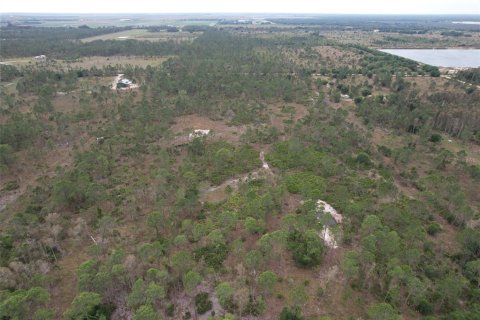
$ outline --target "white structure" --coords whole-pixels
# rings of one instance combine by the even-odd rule
[[[122,79],[117,83],[119,83],[129,86],[132,84],[132,83],[133,82],[128,79]]]
[[[321,232],[320,231],[320,236],[324,241],[327,246],[334,249],[339,247],[330,228],[331,225],[337,224],[341,224],[343,220],[343,216],[338,213],[331,205],[322,200],[318,200],[316,209],[318,214],[318,219],[322,220],[325,214],[329,214],[333,219],[325,222]]]
[[[189,139],[192,140],[196,138],[202,137],[206,136],[210,134],[210,129],[196,129],[191,133],[189,135]]]
[[[337,224],[341,224],[343,219],[343,216],[338,213],[332,206],[324,201],[320,200],[318,200],[317,203],[317,209],[318,211],[322,210],[325,214],[326,213],[330,214]]]

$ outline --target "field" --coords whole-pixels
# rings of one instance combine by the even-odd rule
[[[192,41],[202,33],[196,32],[192,33],[188,32],[150,32],[145,29],[134,29],[131,30],[114,33],[97,36],[83,39],[81,41],[85,42],[89,42],[97,40],[125,40],[130,39],[142,41],[173,41],[175,42]]]

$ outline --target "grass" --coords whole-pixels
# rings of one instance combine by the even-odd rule
[[[180,32],[150,32],[146,29],[134,29],[130,30],[112,33],[91,37],[80,40],[84,42],[89,42],[97,40],[121,40],[132,39],[144,41],[166,41],[173,40],[177,42],[186,41],[191,41],[197,37],[200,33]]]
[[[68,66],[72,68],[90,68],[94,66],[98,68],[109,65],[130,65],[142,67],[158,65],[162,63],[171,57],[169,56],[142,57],[140,56],[117,56],[109,57],[93,56],[91,57],[85,57],[78,59],[74,61],[59,61],[62,65],[66,67]]]
[[[11,65],[18,66],[25,66],[29,64],[30,63],[32,63],[36,62],[33,58],[33,57],[29,58],[13,58],[5,60],[1,60],[1,64]]]

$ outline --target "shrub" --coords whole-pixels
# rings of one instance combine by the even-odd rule
[[[15,190],[19,188],[19,185],[17,181],[10,181],[8,182],[7,182],[3,190],[7,191],[11,191]]]
[[[359,104],[363,101],[363,97],[359,96],[355,97],[354,100],[355,104]]]
[[[166,311],[166,315],[170,317],[173,317],[174,315],[175,309],[175,305],[171,303],[167,306]]]
[[[218,244],[216,245],[211,245],[200,248],[194,251],[194,260],[198,261],[203,258],[205,262],[208,266],[213,268],[217,270],[221,269],[223,265],[223,262],[228,254],[228,247],[224,244]]]
[[[389,148],[385,146],[378,146],[378,151],[383,155],[386,157],[390,157],[392,154],[392,150]]]
[[[431,314],[433,311],[433,307],[431,303],[427,300],[426,299],[422,299],[418,304],[416,307],[416,308],[421,314],[426,315]]]
[[[208,293],[206,292],[201,292],[195,296],[195,305],[196,309],[199,314],[203,314],[212,309],[212,303],[208,298]]]
[[[320,264],[325,250],[324,244],[314,230],[309,230],[304,233],[302,233],[297,230],[294,230],[289,233],[287,240],[287,245],[288,249],[292,252],[294,260],[299,266],[304,267],[312,267],[316,266]]]
[[[355,162],[361,166],[362,167],[367,169],[372,167],[373,165],[373,164],[370,158],[367,153],[361,152],[363,153],[358,154],[355,160]]]
[[[427,228],[427,232],[428,234],[433,236],[440,232],[442,230],[441,226],[437,223],[433,222],[434,223],[429,224]]]
[[[246,230],[253,234],[256,234],[263,233],[264,229],[264,228],[258,220],[251,217],[247,217],[244,224]]]
[[[372,93],[371,89],[367,88],[365,88],[361,90],[361,93],[363,97],[366,97],[372,94]]]
[[[254,316],[259,316],[265,309],[265,303],[262,298],[256,299],[255,297],[251,296],[250,295],[249,300],[243,311],[243,314],[246,314]]]
[[[442,140],[442,136],[439,134],[435,133],[430,136],[429,141],[434,143],[438,143]]]
[[[304,317],[301,315],[301,311],[299,307],[290,308],[286,307],[284,307],[280,315],[279,320],[304,320]]]
[[[287,175],[285,179],[285,183],[288,191],[295,194],[300,194],[306,197],[311,198],[320,198],[324,193],[326,188],[326,184],[325,179],[319,176],[313,174],[309,172],[301,172]]]

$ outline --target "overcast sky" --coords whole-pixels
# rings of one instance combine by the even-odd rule
[[[0,12],[60,13],[327,13],[364,14],[368,13],[377,14],[480,14],[480,0],[350,0],[223,0],[0,0]]]

